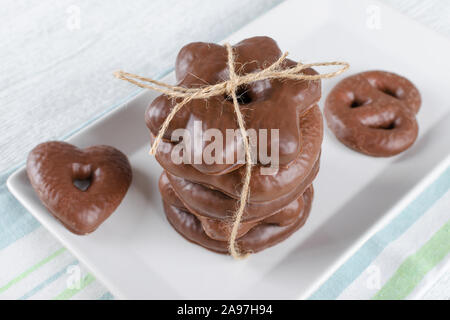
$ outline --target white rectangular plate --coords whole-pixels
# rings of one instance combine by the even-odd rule
[[[289,50],[292,59],[308,62],[343,60],[352,63],[348,75],[370,69],[384,69],[404,75],[416,84],[422,94],[423,102],[419,115],[420,136],[413,147],[397,157],[385,159],[368,157],[347,149],[327,130],[324,138],[321,170],[315,183],[315,197],[312,212],[305,226],[283,243],[241,261],[235,261],[228,256],[216,254],[188,242],[175,232],[168,223],[163,212],[157,184],[161,168],[149,154],[149,135],[144,122],[144,109],[156,95],[151,92],[146,92],[92,124],[67,140],[81,147],[98,144],[108,144],[118,148],[129,156],[134,172],[133,183],[120,207],[96,232],[87,236],[77,236],[67,231],[42,206],[29,183],[23,167],[8,179],[8,188],[30,212],[69,249],[119,298],[302,298],[308,295],[371,235],[404,207],[448,161],[450,132],[450,101],[448,97],[450,44],[447,40],[386,7],[376,3],[365,1],[324,1],[286,1],[227,39],[231,44],[255,35],[267,35],[276,39],[282,50]],[[341,78],[323,81],[323,98]],[[173,82],[173,74],[163,80]]]

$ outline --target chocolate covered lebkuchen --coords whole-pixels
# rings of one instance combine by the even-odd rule
[[[281,242],[304,224],[312,207],[313,191],[312,183],[318,173],[323,135],[323,121],[321,112],[317,104],[321,96],[321,80],[294,80],[277,78],[256,81],[238,88],[237,93],[240,110],[244,117],[246,130],[254,128],[255,132],[277,130],[278,144],[269,139],[266,150],[268,155],[278,154],[278,159],[270,159],[276,162],[276,170],[268,175],[263,169],[273,165],[256,158],[252,167],[249,196],[237,233],[236,242],[241,252],[257,252]],[[222,141],[220,156],[214,156],[221,161],[196,161],[196,157],[212,146],[213,140],[203,139],[200,144],[186,142],[185,134],[181,139],[173,139],[179,128],[193,136],[199,135],[195,123],[199,123],[203,133],[211,128],[226,138],[228,130],[239,131],[233,104],[227,95],[204,99],[191,99],[172,119],[158,146],[155,157],[164,169],[159,184],[167,219],[177,232],[190,241],[216,252],[227,253],[234,213],[239,203],[243,176],[245,175],[245,162],[238,156],[243,148],[243,137],[237,133],[231,141]],[[228,57],[226,47],[217,44],[196,42],[187,45],[179,52],[176,62],[176,73],[177,87],[194,88],[219,83],[229,78]],[[240,76],[264,70],[279,59],[282,54],[275,41],[267,37],[254,37],[242,41],[233,46],[235,72]],[[145,118],[153,140],[157,135],[164,121],[174,106],[182,100],[162,95],[153,101],[146,111]],[[173,154],[182,145],[184,162],[174,161]],[[296,62],[286,59],[281,66],[285,69],[295,66]],[[305,68],[302,72],[308,75],[317,75],[312,68]],[[263,138],[258,133],[255,144],[259,150]]]

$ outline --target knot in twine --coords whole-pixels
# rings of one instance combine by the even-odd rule
[[[238,209],[233,216],[232,227],[229,239],[229,252],[234,258],[239,259],[247,257],[250,253],[242,253],[237,246],[236,241],[239,228],[249,196],[252,165],[250,149],[245,126],[245,122],[239,106],[236,91],[239,86],[261,80],[272,79],[308,80],[308,81],[331,78],[341,74],[349,68],[349,64],[345,62],[323,62],[307,64],[298,63],[294,68],[283,69],[282,64],[286,58],[289,52],[286,52],[274,63],[267,68],[257,72],[240,76],[235,73],[235,56],[231,45],[226,42],[225,46],[227,50],[228,57],[229,79],[223,82],[217,84],[204,86],[199,88],[188,88],[170,85],[159,81],[133,74],[121,71],[114,72],[114,76],[119,79],[127,81],[142,88],[150,89],[159,92],[172,98],[182,98],[181,102],[175,105],[163,123],[154,141],[149,153],[154,156],[158,146],[171,121],[179,110],[189,102],[194,99],[206,99],[216,96],[226,94],[232,98],[235,113],[244,145],[246,166],[245,171]],[[302,70],[312,67],[318,67],[321,66],[343,66],[339,70],[325,74],[309,75],[301,73]],[[143,82],[154,84],[149,85]]]

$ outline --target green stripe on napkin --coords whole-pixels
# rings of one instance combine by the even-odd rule
[[[58,295],[57,296],[52,299],[54,300],[67,300],[69,299],[82,290],[95,280],[95,279],[94,275],[88,274],[81,280],[79,288],[70,289],[66,289]]]
[[[2,293],[8,289],[12,286],[28,276],[30,274],[37,270],[44,265],[52,260],[58,256],[66,250],[65,248],[61,248],[49,256],[45,258],[25,271],[21,274],[7,283],[7,284],[0,288],[0,293]]]
[[[414,254],[410,256],[402,263],[394,274],[378,292],[374,296],[372,299],[378,300],[391,299],[403,299],[407,297],[421,281],[427,273],[443,260],[446,255],[450,252],[450,220],[438,231]]]

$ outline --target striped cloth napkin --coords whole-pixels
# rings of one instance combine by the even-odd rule
[[[2,5],[0,16],[0,47],[8,49],[0,51],[1,61],[12,61],[1,65],[0,80],[2,105],[0,111],[7,121],[2,122],[0,170],[4,170],[0,177],[0,299],[110,299],[114,298],[77,260],[22,207],[8,191],[5,184],[7,178],[18,166],[8,169],[11,163],[23,163],[26,153],[38,142],[56,138],[64,139],[67,132],[74,132],[105,110],[110,110],[134,96],[136,92],[114,86],[114,81],[104,81],[104,74],[116,69],[135,70],[153,77],[170,70],[177,48],[189,40],[218,41],[281,1],[273,0],[256,1],[244,0],[216,1],[213,6],[206,0],[183,2],[171,0],[135,0],[124,10],[119,1],[100,2],[83,0],[48,0],[39,2],[6,0]],[[350,299],[418,298],[442,275],[448,272],[450,244],[449,216],[450,204],[450,168],[448,168],[394,219],[369,240],[312,295],[311,299]],[[450,7],[443,1],[387,1],[419,19],[450,34],[450,24],[447,18]],[[85,70],[85,78],[80,78],[78,68]],[[450,298],[447,285],[447,291],[439,298]],[[47,114],[62,115],[50,118]],[[251,5],[252,10],[241,10]],[[130,48],[134,55],[130,59]]]
[[[422,297],[431,284],[450,268],[450,165],[444,172],[398,215],[387,225],[373,236],[349,259],[312,295],[310,299],[416,299]]]

